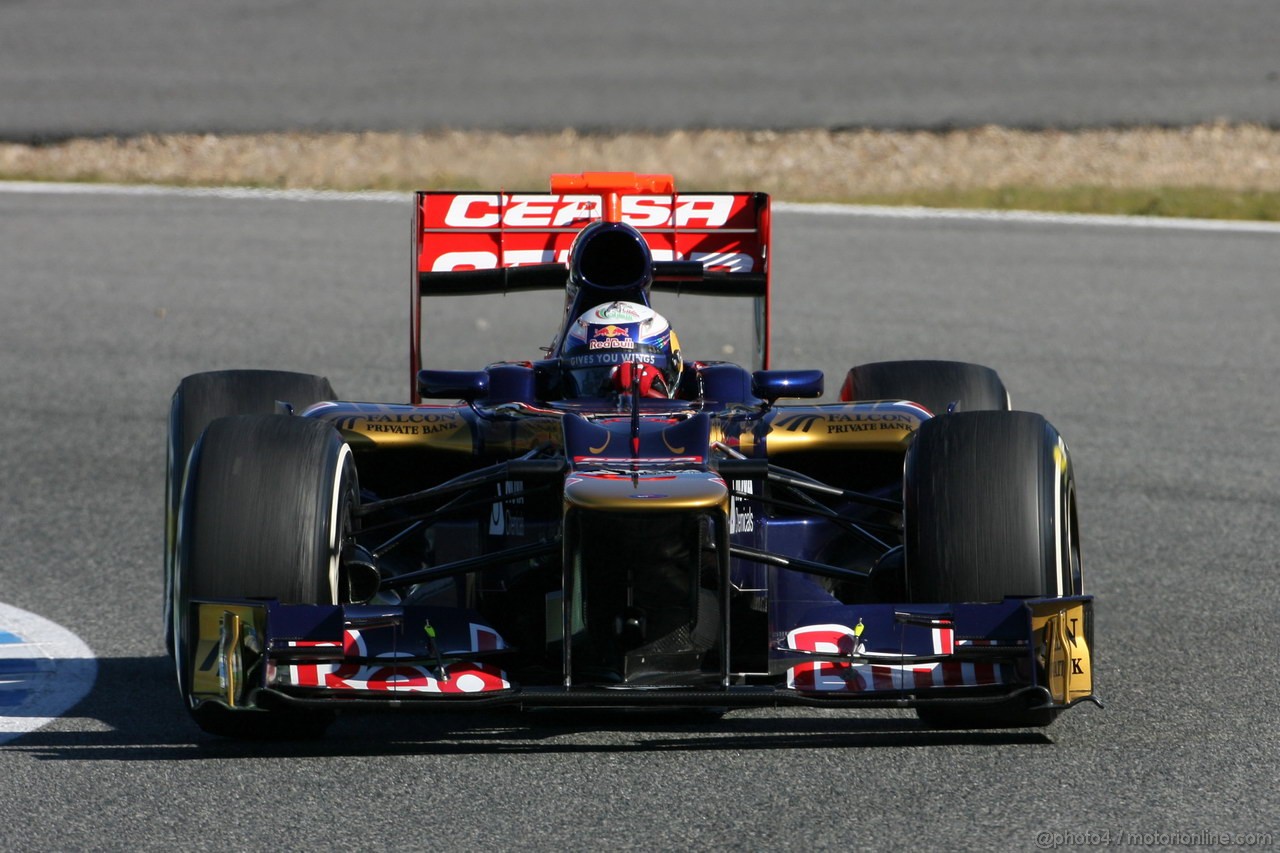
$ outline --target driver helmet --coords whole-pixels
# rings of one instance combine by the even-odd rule
[[[615,393],[629,393],[638,373],[640,397],[669,398],[674,396],[683,367],[678,338],[664,317],[647,306],[632,302],[616,301],[598,305],[583,313],[570,325],[561,352],[561,363],[566,381],[566,397],[608,396]]]

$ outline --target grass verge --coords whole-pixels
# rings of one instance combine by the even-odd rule
[[[1261,126],[1216,124],[1181,128],[1145,128],[1068,131],[1027,131],[988,127],[942,132],[851,130],[742,131],[710,130],[615,134],[442,131],[426,133],[278,133],[254,135],[185,134],[73,140],[39,145],[0,142],[0,179],[355,190],[470,189],[536,190],[545,186],[549,173],[606,170],[672,173],[682,190],[750,189],[769,192],[778,200],[1280,221],[1280,131]]]
[[[901,193],[860,195],[839,200],[854,204],[966,209],[1013,210],[1044,212],[1268,221],[1280,221],[1280,192],[1245,191],[1203,187],[1116,188],[1096,186],[1049,188],[1030,186],[1011,186],[995,188],[920,189]]]

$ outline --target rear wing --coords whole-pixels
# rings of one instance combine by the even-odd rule
[[[569,249],[578,233],[592,221],[622,221],[642,232],[654,259],[654,289],[689,294],[751,297],[754,301],[756,368],[769,367],[769,257],[770,215],[768,194],[739,192],[677,194],[670,176],[627,173],[590,173],[552,176],[551,193],[421,191],[414,194],[411,379],[412,401],[419,402],[416,377],[422,365],[422,300],[427,297],[541,290],[566,290]]]

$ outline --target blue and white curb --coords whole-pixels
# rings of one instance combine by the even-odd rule
[[[0,744],[37,730],[63,714],[88,694],[96,679],[97,663],[93,652],[79,637],[57,624],[34,614],[5,604],[0,604]]]

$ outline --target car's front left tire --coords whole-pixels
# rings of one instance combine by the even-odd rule
[[[922,405],[935,415],[946,414],[953,406],[956,411],[1010,410],[1009,394],[995,370],[981,365],[964,362],[935,360],[904,360],[861,364],[850,369],[841,390],[841,400],[906,400]]]
[[[944,415],[922,423],[907,454],[904,475],[904,545],[906,590],[909,601],[923,603],[999,602],[1006,597],[1047,597],[1079,595],[1082,588],[1074,477],[1065,443],[1054,427],[1037,413],[981,411]],[[940,705],[919,708],[919,716],[928,724],[941,726],[986,727],[1044,726],[1053,721],[1057,710],[1007,707],[995,711]]]

